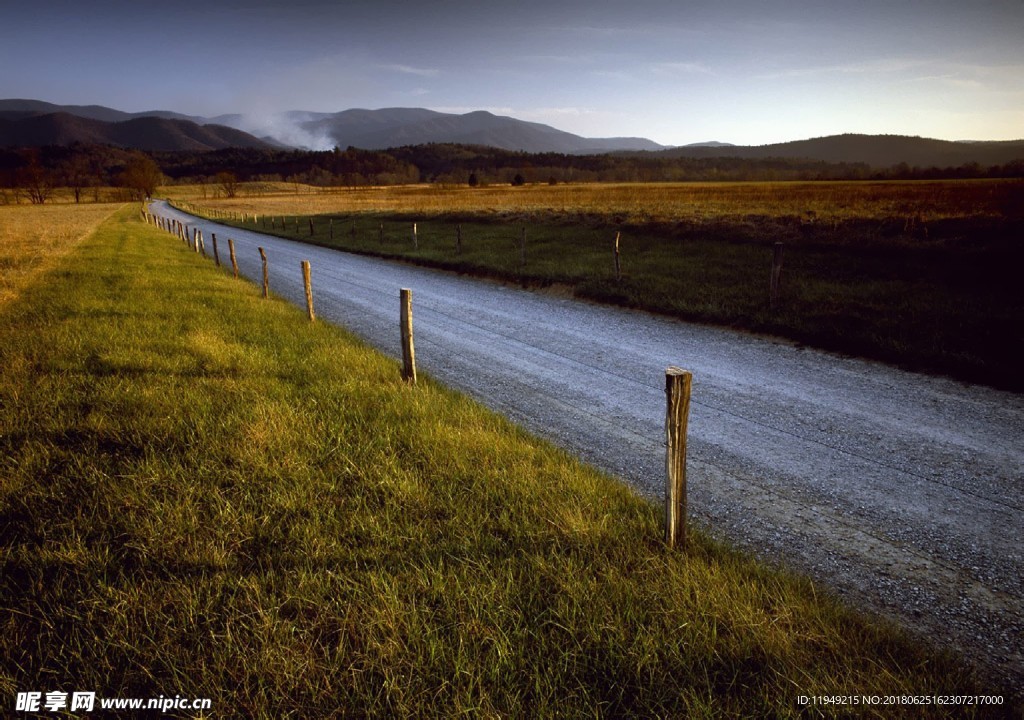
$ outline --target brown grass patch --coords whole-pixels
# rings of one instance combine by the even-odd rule
[[[20,291],[40,273],[52,266],[55,260],[65,255],[121,206],[105,204],[84,204],[80,205],[64,205],[0,206],[0,307],[19,295]]]
[[[469,187],[429,185],[353,188],[322,188],[286,183],[243,183],[238,198],[217,198],[209,188],[204,198],[200,186],[177,186],[162,189],[174,199],[191,201],[202,207],[266,215],[306,215],[367,212],[433,215],[471,214],[511,220],[534,214],[552,215],[572,221],[598,216],[628,223],[713,221],[725,219],[795,217],[807,223],[834,223],[852,219],[912,219],[923,223],[954,217],[998,216],[1004,213],[1007,195],[1021,184],[1015,180],[937,181],[857,181],[716,183],[628,183]]]

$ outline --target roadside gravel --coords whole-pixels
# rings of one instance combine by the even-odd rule
[[[694,372],[688,468],[690,517],[712,534],[808,575],[856,604],[901,623],[929,641],[965,654],[1004,692],[1024,696],[1024,397],[804,348],[783,342],[471,279],[422,268],[347,254],[221,226],[154,203],[153,211],[235,240],[240,268],[249,279],[260,277],[259,244],[268,251],[271,290],[304,307],[299,260],[311,260],[317,315],[349,329],[391,356],[399,357],[398,288],[412,288],[418,368],[625,480],[654,501],[662,501],[664,470],[664,369],[675,364]]]

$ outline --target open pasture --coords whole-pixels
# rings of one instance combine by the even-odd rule
[[[789,217],[826,224],[846,220],[910,218],[926,221],[957,217],[999,217],[1015,207],[1018,215],[1024,205],[1024,183],[1017,181],[940,181],[909,182],[661,183],[576,184],[478,187],[425,185],[354,188],[321,188],[289,183],[242,183],[235,198],[219,196],[216,186],[175,186],[162,189],[167,197],[236,212],[284,215],[313,215],[333,213],[409,213],[423,216],[468,213],[488,215],[535,214],[565,218],[600,216],[617,223],[703,221],[749,217]]]

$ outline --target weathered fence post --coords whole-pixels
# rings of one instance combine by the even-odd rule
[[[263,285],[263,297],[266,298],[269,296],[269,279],[267,257],[263,247],[257,247],[262,261]]]
[[[773,249],[773,257],[770,281],[770,308],[773,309],[777,306],[781,272],[783,263],[783,242],[775,242]]]
[[[332,243],[334,239],[333,222],[333,218],[329,218],[329,238]]]
[[[462,230],[461,223],[456,225],[456,253],[461,255],[462,249]]]
[[[619,247],[620,237],[620,232],[616,232],[614,244],[614,262],[616,282],[621,281],[621,274],[620,251]]]
[[[309,231],[310,237],[314,237],[314,224],[312,218],[309,218]]]
[[[233,273],[235,278],[237,279],[239,275],[239,271],[236,258],[234,243],[233,239],[229,238],[228,241],[230,259],[233,269]]]
[[[199,251],[205,255],[205,246],[203,233],[200,229],[198,233]]]
[[[413,337],[412,304],[412,290],[403,288],[400,292],[401,310],[400,317],[403,363],[402,378],[411,384],[416,385],[416,376],[415,357]]]
[[[216,233],[211,233],[214,257],[216,266],[220,267],[221,263],[220,262],[217,242]]]
[[[192,239],[195,253],[200,253],[200,233],[198,228],[193,228],[193,237]]]
[[[414,249],[418,249],[418,240],[417,223],[413,222],[412,225],[412,237]]]
[[[311,270],[309,261],[303,260],[301,264],[306,300],[308,317],[311,322],[315,320],[315,316],[313,302],[313,298],[311,286]]]
[[[686,544],[687,495],[686,474],[686,457],[687,429],[692,377],[691,372],[675,367],[669,367],[666,371],[666,438],[667,442],[666,457],[665,541],[669,548],[684,548]]]

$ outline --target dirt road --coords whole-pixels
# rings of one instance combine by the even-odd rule
[[[242,273],[256,280],[261,272],[257,244],[268,251],[271,290],[305,307],[299,261],[311,260],[317,315],[348,328],[388,354],[399,357],[399,287],[412,288],[418,368],[620,477],[654,500],[662,499],[664,470],[664,369],[675,364],[694,372],[688,467],[691,516],[713,534],[804,572],[848,599],[897,620],[927,638],[967,653],[1008,693],[1024,688],[1024,397],[798,347],[791,344],[454,276],[449,274],[342,253],[215,225],[155,203],[153,211],[201,228],[206,237],[234,238]]]

